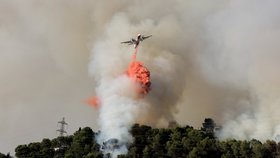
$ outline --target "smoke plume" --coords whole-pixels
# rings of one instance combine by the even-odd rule
[[[96,87],[97,95],[103,97],[112,96],[107,100],[118,106],[121,112],[127,105],[131,105],[126,117],[130,126],[133,122],[135,113],[141,113],[142,118],[136,118],[137,122],[158,126],[165,126],[170,121],[176,120],[180,124],[189,124],[199,128],[205,117],[211,117],[219,124],[224,126],[220,138],[261,139],[273,138],[280,132],[279,119],[279,83],[280,75],[278,69],[280,56],[279,52],[280,48],[278,42],[280,37],[279,4],[278,0],[250,0],[246,1],[238,0],[215,0],[211,1],[193,0],[155,0],[151,1],[123,0],[103,1],[99,0],[73,1],[45,1],[29,0],[23,2],[19,0],[10,1],[0,0],[0,100],[1,111],[0,116],[0,150],[4,152],[12,151],[16,145],[33,141],[46,137],[55,137],[55,124],[61,117],[65,116],[72,132],[81,126],[92,125],[94,129],[98,129],[95,119],[97,114],[93,111],[89,111],[82,101],[86,97],[91,95]],[[131,90],[131,83],[128,77],[122,75],[129,64],[132,48],[120,44],[121,41],[127,40],[138,33],[154,36],[141,44],[137,59],[143,62],[150,69],[152,85],[150,93],[140,102],[134,99],[127,99],[126,95],[136,95]],[[87,68],[90,61],[89,71],[95,81],[88,78]],[[119,134],[108,137],[125,137],[125,135]],[[119,93],[119,87],[125,88]],[[105,87],[105,92],[100,88]]]
[[[140,109],[146,109],[145,105],[142,99],[150,90],[150,73],[148,69],[140,62],[136,60],[138,48],[136,48],[130,63],[128,67],[127,72],[111,78],[101,78],[97,82],[101,83],[97,86],[97,91],[98,97],[92,98],[90,103],[96,107],[97,105],[100,110],[99,122],[101,131],[97,136],[97,142],[99,143],[104,154],[110,153],[112,157],[116,157],[121,154],[127,154],[128,151],[127,146],[133,142],[132,134],[131,136],[130,132],[131,126],[136,122],[139,114]]]
[[[144,43],[143,50],[139,56],[148,66],[152,73],[152,92],[145,98],[149,105],[149,109],[145,116],[138,121],[154,125],[160,125],[173,120],[177,111],[176,106],[185,113],[184,117],[179,113],[176,119],[180,122],[201,122],[205,116],[213,117],[217,122],[223,126],[221,137],[226,138],[232,137],[242,139],[258,138],[259,139],[274,138],[278,131],[278,123],[279,118],[277,112],[277,91],[278,77],[276,69],[279,49],[276,42],[279,37],[279,24],[277,7],[278,3],[274,0],[263,2],[259,0],[252,0],[247,2],[237,1],[229,1],[225,2],[217,1],[211,3],[196,1],[167,1],[163,4],[158,1],[148,2],[148,8],[144,12],[140,9],[143,5],[147,6],[147,2],[139,1],[128,2],[123,5],[116,5],[117,10],[112,13],[98,12],[101,17],[108,20],[104,26],[102,43],[113,50],[98,50],[94,53],[106,60],[109,53],[113,51],[115,58],[111,57],[111,62],[119,66],[111,66],[100,63],[92,66],[101,71],[104,67],[104,72],[99,72],[106,77],[120,73],[126,63],[127,58],[120,46],[112,46],[121,39],[125,39],[139,32],[145,34],[153,33],[153,38],[148,42]],[[158,4],[169,6],[164,10],[158,9]],[[99,62],[103,59],[93,56],[94,63]],[[107,3],[102,3],[102,6],[107,6]]]

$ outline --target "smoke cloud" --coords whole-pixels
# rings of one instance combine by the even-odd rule
[[[83,105],[83,100],[94,93],[94,87],[98,87],[96,92],[104,96],[116,94],[108,100],[121,107],[132,105],[127,116],[127,120],[135,119],[141,123],[158,126],[164,126],[170,121],[176,120],[180,124],[190,124],[198,128],[205,117],[211,117],[224,127],[220,138],[261,139],[273,138],[280,132],[279,119],[279,82],[280,75],[278,71],[280,54],[278,41],[280,36],[279,7],[278,0],[250,0],[246,1],[236,0],[216,0],[209,2],[193,0],[167,0],[141,1],[127,0],[106,2],[101,0],[77,2],[73,1],[39,1],[31,0],[23,2],[19,0],[11,1],[0,0],[0,107],[0,152],[12,151],[16,145],[55,136],[56,123],[63,115],[71,126],[69,134],[80,126],[92,125],[94,129],[99,129],[96,125],[97,112],[89,111],[89,107]],[[153,34],[153,37],[143,42],[139,49],[138,60],[143,61],[151,73],[152,91],[143,99],[143,105],[123,97],[129,94],[129,85],[126,77],[121,76],[129,63],[133,48],[118,44],[123,40],[127,40],[138,33],[146,35]],[[126,85],[120,85],[128,88],[121,93],[114,94],[118,89],[115,80]],[[144,115],[140,118],[133,118],[133,114],[138,112]],[[106,86],[106,91],[100,93],[99,86]],[[92,78],[88,78],[87,69],[89,63],[89,70]],[[116,102],[115,98],[122,99],[121,103]],[[121,137],[124,135],[115,135],[109,137]],[[130,120],[129,125],[135,123]]]

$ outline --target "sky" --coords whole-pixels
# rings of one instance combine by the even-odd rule
[[[100,128],[99,111],[85,104],[86,99],[96,94],[96,89],[100,84],[100,78],[111,77],[124,71],[130,59],[134,48],[119,44],[120,41],[128,40],[140,33],[146,35],[153,34],[151,38],[141,44],[138,59],[144,62],[147,67],[151,72],[152,81],[152,90],[145,100],[149,102],[149,110],[144,118],[137,118],[139,122],[154,126],[163,127],[170,121],[176,120],[180,125],[188,124],[198,128],[206,117],[212,117],[223,129],[220,139],[227,138],[247,139],[256,138],[261,140],[274,138],[280,132],[279,115],[280,74],[278,70],[280,57],[278,40],[280,40],[279,2],[275,0],[250,0],[246,1],[238,0],[214,0],[210,2],[199,0],[156,0],[152,1],[122,0],[103,1],[99,0],[72,1],[66,0],[59,1],[51,0],[29,0],[25,1],[17,0],[0,0],[0,153],[12,152],[17,145],[40,141],[44,138],[54,138],[59,135],[55,130],[59,128],[57,124],[64,116],[68,125],[67,131],[70,135],[80,127],[90,126],[95,132]]]

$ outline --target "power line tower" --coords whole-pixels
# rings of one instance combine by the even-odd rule
[[[62,121],[59,121],[58,124],[60,124],[60,128],[55,131],[58,131],[59,132],[59,136],[65,136],[63,135],[68,133],[65,131],[66,124],[67,125],[69,125],[65,122],[65,118],[63,116]]]

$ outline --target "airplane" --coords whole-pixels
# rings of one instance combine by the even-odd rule
[[[130,45],[134,44],[134,48],[136,49],[140,43],[141,42],[146,39],[152,36],[152,35],[147,36],[143,36],[140,34],[138,34],[136,39],[133,38],[129,41],[125,41],[120,43],[122,44],[126,44]]]

